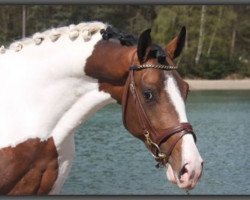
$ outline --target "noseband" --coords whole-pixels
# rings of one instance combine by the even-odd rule
[[[122,100],[123,120],[123,124],[128,131],[128,127],[126,121],[126,116],[127,106],[130,93],[133,97],[133,101],[135,105],[136,109],[134,112],[137,113],[141,129],[140,135],[136,136],[143,141],[157,162],[156,168],[163,166],[167,163],[172,151],[179,140],[186,134],[192,134],[196,143],[196,136],[193,130],[191,125],[188,123],[181,123],[176,126],[166,129],[160,131],[156,131],[154,127],[152,126],[148,117],[145,111],[136,87],[134,79],[134,70],[142,70],[148,68],[154,68],[162,70],[173,70],[178,68],[175,66],[158,65],[154,65],[144,64],[146,65],[133,66],[129,68],[129,74],[126,82]],[[168,148],[166,152],[162,152],[160,148],[161,144],[169,139],[169,138],[174,135],[177,137],[174,137],[172,143]]]

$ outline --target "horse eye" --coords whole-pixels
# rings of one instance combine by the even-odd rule
[[[148,101],[152,101],[154,98],[153,92],[151,90],[147,90],[143,92],[145,93],[143,95],[145,100]]]

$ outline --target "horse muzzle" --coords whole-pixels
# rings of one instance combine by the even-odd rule
[[[178,187],[183,189],[190,190],[194,188],[202,175],[203,165],[204,162],[200,155],[193,139],[191,135],[185,135],[178,143],[177,145],[181,145],[181,151],[179,151],[180,154],[181,152],[181,158],[182,158],[180,163],[176,163],[177,159],[173,158],[179,156],[180,155],[174,155],[178,153],[178,152],[173,150],[173,154],[171,156],[169,160],[169,162],[166,166],[166,173],[167,177],[170,182],[178,185]]]

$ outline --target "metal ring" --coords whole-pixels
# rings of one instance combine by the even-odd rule
[[[161,152],[160,148],[156,143],[152,142],[151,137],[150,139],[150,134],[147,130],[143,130],[145,131],[144,137],[145,135],[146,140],[146,144],[147,144],[150,150],[150,152],[155,159],[163,160],[164,159],[167,157],[165,153]],[[152,152],[152,147],[156,149],[156,154],[154,154],[153,150]]]
[[[150,151],[153,157],[156,159],[162,160],[166,158],[167,157],[165,153],[161,152],[160,148],[156,143],[152,142],[151,141],[150,147],[152,147],[150,148],[155,147],[157,151],[156,150],[156,154],[155,154],[151,151]]]

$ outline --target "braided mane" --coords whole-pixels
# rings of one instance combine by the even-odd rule
[[[104,40],[114,39],[119,41],[121,45],[128,46],[136,45],[137,43],[137,38],[130,34],[125,33],[109,25],[105,24],[101,22],[93,21],[95,22],[87,22],[79,23],[78,25],[74,25],[74,24],[68,26],[57,28],[53,28],[40,33],[40,32],[34,34],[33,36],[16,41],[10,44],[10,45],[7,49],[3,46],[0,47],[0,54],[4,53],[8,50],[12,50],[16,52],[20,51],[26,46],[32,44],[40,45],[44,40],[48,38],[53,42],[57,41],[62,35],[68,35],[69,37],[72,41],[79,37],[81,34],[85,42],[89,41],[94,34],[99,31],[100,31]]]
[[[0,53],[5,53],[7,49],[8,50],[14,50],[16,53],[26,46],[32,44],[41,45],[44,40],[48,38],[53,42],[57,41],[62,35],[68,35],[71,40],[73,41],[81,35],[83,38],[85,42],[89,41],[93,35],[99,31],[107,28],[107,24],[105,24],[101,22],[93,21],[95,22],[86,22],[80,23],[77,25],[71,24],[73,25],[57,28],[53,28],[40,33],[39,32],[28,38],[25,38],[14,42],[10,44],[9,48],[5,49],[4,45],[0,47]]]

